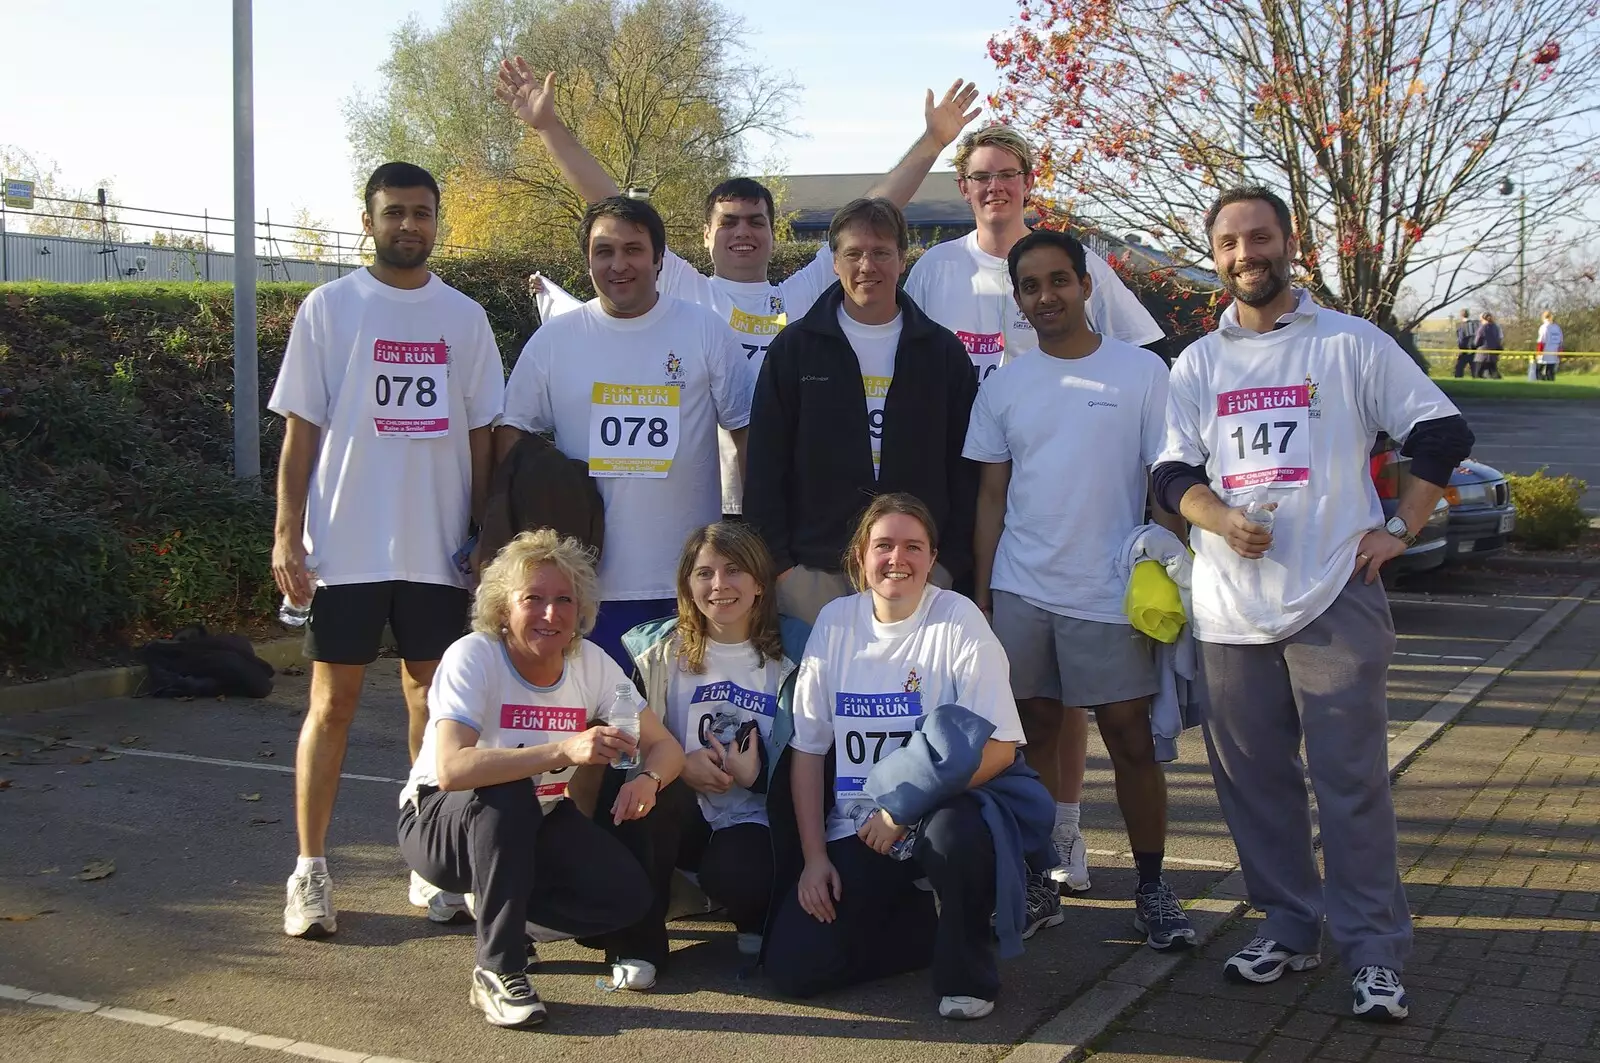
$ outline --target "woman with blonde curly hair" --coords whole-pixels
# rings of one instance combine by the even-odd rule
[[[767,804],[768,785],[792,729],[790,710],[796,667],[810,629],[802,621],[778,617],[773,563],[759,535],[745,524],[717,521],[690,534],[681,553],[676,578],[677,617],[636,626],[623,637],[651,704],[664,706],[665,726],[687,751],[682,780],[696,794],[698,809],[685,808],[675,865],[696,874],[701,889],[727,912],[736,929],[738,950],[747,957],[759,954],[773,890],[774,858]]]
[[[407,862],[421,878],[443,890],[473,894],[477,919],[477,958],[470,998],[492,1024],[517,1027],[542,1021],[546,1010],[527,979],[526,922],[600,940],[624,976],[650,966],[631,959],[629,932],[651,907],[651,889],[637,858],[622,841],[581,813],[565,793],[574,767],[606,764],[640,751],[643,769],[621,787],[609,817],[616,824],[644,819],[682,767],[682,752],[648,708],[641,709],[638,738],[607,722],[632,687],[612,658],[584,637],[594,624],[598,604],[593,560],[578,541],[543,530],[518,534],[483,572],[474,603],[473,631],[446,650],[428,694],[429,718],[420,751],[400,800],[399,843]]]

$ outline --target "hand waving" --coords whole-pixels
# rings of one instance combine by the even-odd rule
[[[536,131],[552,125],[556,120],[554,105],[555,72],[551,72],[544,76],[542,83],[520,55],[513,60],[503,60],[500,65],[497,82],[494,88],[495,96],[509,107],[516,116]]]
[[[958,79],[944,95],[942,99],[936,106],[932,89],[927,91],[925,102],[925,115],[927,132],[941,144],[948,145],[954,142],[964,127],[981,113],[981,107],[968,110],[977,99],[979,94],[976,84]]]

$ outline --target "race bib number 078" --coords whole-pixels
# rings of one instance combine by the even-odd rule
[[[680,387],[665,385],[629,385],[594,383],[592,393],[589,444],[589,472],[594,477],[630,477],[663,478],[668,477],[680,436]]]
[[[443,342],[403,342],[379,339],[374,342],[371,394],[376,434],[388,438],[431,438],[448,434],[448,346]]]
[[[1219,462],[1221,486],[1227,492],[1265,484],[1277,487],[1303,487],[1310,481],[1309,387],[1301,385],[1234,390],[1218,395],[1217,435],[1213,443]]]

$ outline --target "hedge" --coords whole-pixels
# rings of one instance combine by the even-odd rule
[[[274,480],[283,422],[265,410],[295,311],[311,285],[266,283],[258,288],[259,393],[262,399],[262,481],[242,484],[232,478],[232,287],[227,284],[130,282],[77,285],[0,284],[0,549],[0,665],[29,672],[67,659],[129,646],[197,621],[219,628],[249,628],[270,619],[275,596],[269,569]],[[536,269],[582,298],[593,294],[577,251],[567,256],[488,255],[434,260],[440,277],[486,306],[508,369],[537,325],[525,278]],[[817,245],[796,243],[776,247],[771,274],[776,281],[812,260]],[[1141,291],[1158,315],[1175,320],[1159,291]],[[703,247],[683,251],[696,268],[710,270]],[[1185,321],[1206,312],[1204,301],[1181,308]]]

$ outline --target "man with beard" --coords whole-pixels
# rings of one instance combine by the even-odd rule
[[[964,237],[931,246],[911,268],[904,289],[934,319],[957,334],[971,357],[980,382],[1012,356],[1037,346],[1032,327],[1018,309],[1007,272],[1007,256],[1014,245],[1030,231],[1026,221],[1028,200],[1034,187],[1036,165],[1032,147],[1020,134],[1003,125],[990,125],[963,136],[953,159],[961,194],[972,209],[976,229]],[[1092,289],[1086,309],[1089,328],[1100,334],[1138,346],[1163,339],[1163,330],[1105,260],[1092,252],[1085,252]]]
[[[393,161],[376,168],[366,186],[363,228],[374,241],[374,264],[312,290],[297,312],[269,408],[285,418],[272,565],[278,587],[292,604],[309,607],[305,654],[312,662],[310,702],[296,751],[296,812],[300,857],[288,884],[284,933],[307,937],[333,934],[337,921],[324,849],[352,718],[358,706],[366,666],[376,659],[385,625],[392,630],[401,660],[400,675],[409,718],[408,743],[415,760],[428,719],[427,692],[442,653],[464,631],[469,601],[466,579],[452,558],[469,539],[469,523],[480,517],[492,458],[491,428],[502,408],[504,373],[493,333],[482,306],[442,282],[425,267],[437,235],[439,189],[432,175],[415,165]],[[465,911],[459,898],[441,894],[413,875],[411,900],[438,922]]]
[[[1284,200],[1262,186],[1225,192],[1204,217],[1216,268],[1234,300],[1215,331],[1187,349],[1171,372],[1166,441],[1155,474],[1158,497],[1194,524],[1191,625],[1199,646],[1201,716],[1218,797],[1241,861],[1252,905],[1267,914],[1259,935],[1224,964],[1225,977],[1262,984],[1318,964],[1323,918],[1352,982],[1352,1012],[1360,1018],[1397,1022],[1409,1013],[1401,976],[1413,929],[1399,872],[1387,756],[1386,670],[1396,642],[1379,569],[1411,545],[1474,439],[1455,407],[1390,338],[1370,322],[1319,307],[1289,280],[1297,246]],[[1379,431],[1403,442],[1413,474],[1387,524],[1368,471],[1369,447]],[[1327,880],[1318,880],[1305,769],[1316,794]],[[1244,503],[1258,501],[1274,515],[1265,526],[1248,518]]]
[[[1091,708],[1113,764],[1118,799],[1138,873],[1135,926],[1157,951],[1193,944],[1195,933],[1162,875],[1167,805],[1164,774],[1156,758],[1149,711],[1159,683],[1151,640],[1129,624],[1118,566],[1131,534],[1143,524],[1150,469],[1163,443],[1168,371],[1159,355],[1090,330],[1084,311],[1093,289],[1084,247],[1068,234],[1039,229],[1014,244],[1007,259],[1016,301],[1039,341],[1038,349],[1020,352],[985,381],[974,404],[963,455],[981,464],[974,544],[976,602],[987,613],[1011,663],[1011,682],[1028,740],[1025,755],[1057,801],[1056,845],[1059,855],[1077,829],[1064,819],[1064,783],[1080,792],[1086,763],[1083,747],[1061,741],[1068,716],[1083,731]],[[1157,520],[1181,536],[1181,521],[1157,510]],[[1074,484],[1070,505],[1060,489],[1067,482]],[[1047,874],[1041,884],[1055,892]],[[1081,839],[1074,855],[1083,860]]]

